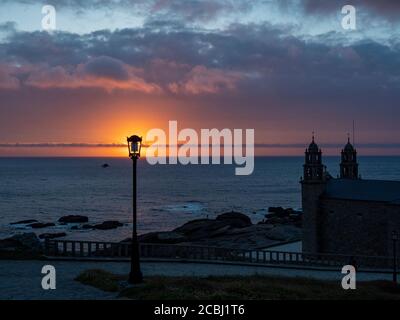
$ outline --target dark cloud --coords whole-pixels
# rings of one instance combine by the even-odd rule
[[[157,19],[160,15],[164,17],[168,17],[169,20],[182,20],[190,22],[193,21],[208,21],[214,19],[219,16],[223,16],[225,14],[233,12],[241,12],[242,14],[251,8],[254,4],[254,2],[247,0],[238,1],[236,0],[188,0],[184,1],[178,0],[154,0],[151,10],[151,13],[155,13],[159,16],[154,17]]]
[[[10,35],[6,42],[0,44],[0,62],[26,67],[6,70],[2,76],[18,77],[23,82],[27,78],[37,85],[41,81],[45,81],[47,72],[55,86],[70,81],[80,84],[71,87],[80,87],[87,80],[84,76],[107,79],[117,82],[116,88],[127,89],[150,85],[171,93],[214,93],[227,90],[235,90],[253,93],[258,90],[266,95],[283,94],[289,89],[292,97],[313,95],[317,97],[346,96],[368,90],[381,94],[394,94],[399,89],[400,65],[400,41],[395,36],[388,45],[366,39],[350,44],[341,44],[339,35],[335,33],[320,35],[314,39],[304,39],[292,36],[290,28],[273,26],[268,24],[256,25],[233,25],[225,31],[207,32],[184,28],[176,28],[175,24],[162,23],[156,30],[152,23],[141,28],[110,31],[104,30],[82,35],[61,32],[50,34],[43,32],[16,32]],[[135,82],[135,86],[124,86],[120,84],[131,81]]]
[[[129,73],[126,69],[121,61],[105,56],[100,56],[102,57],[97,57],[89,61],[83,68],[85,73],[92,76],[97,77],[103,77],[112,79],[120,81],[127,81],[129,78]]]
[[[7,22],[0,23],[0,32],[12,32],[16,31],[17,25],[15,22],[11,21],[5,21]]]

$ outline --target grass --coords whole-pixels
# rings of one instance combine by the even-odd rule
[[[11,251],[5,250],[0,250],[0,260],[40,260],[44,258],[42,254],[33,252],[27,252],[23,250],[15,249],[17,250],[9,250]]]
[[[119,291],[119,281],[120,277],[106,271],[98,269],[91,269],[93,270],[88,270],[81,273],[75,280],[80,282],[86,285],[89,285],[108,292],[115,292]]]
[[[119,296],[137,300],[229,300],[308,300],[312,299],[325,300],[359,299],[366,300],[373,300],[377,299],[384,300],[400,299],[400,291],[393,288],[390,282],[380,281],[357,283],[357,290],[343,290],[340,282],[330,281],[321,281],[302,278],[293,278],[258,276],[234,277],[230,276],[201,278],[193,277],[146,277],[144,284],[136,287],[121,288],[120,281],[126,281],[127,277],[123,276],[118,276],[102,270],[88,270],[79,275],[76,280],[106,291],[118,292]]]

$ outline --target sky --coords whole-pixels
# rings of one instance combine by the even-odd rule
[[[0,6],[0,156],[126,156],[126,148],[122,147],[129,135],[136,134],[145,136],[147,131],[154,128],[167,129],[169,120],[177,120],[179,128],[255,129],[256,155],[302,155],[314,130],[317,141],[325,154],[338,155],[355,121],[355,142],[360,155],[400,155],[399,97],[400,91],[400,0],[356,0],[352,1],[286,0],[64,0],[55,1],[2,0]],[[356,8],[356,31],[342,28],[342,6],[350,4]],[[42,30],[43,5],[53,5],[56,10],[56,29],[52,31]]]

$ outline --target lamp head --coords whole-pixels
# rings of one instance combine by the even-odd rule
[[[136,159],[140,158],[141,146],[142,142],[142,138],[136,135],[134,135],[132,136],[127,138],[128,145],[129,157],[132,159]]]

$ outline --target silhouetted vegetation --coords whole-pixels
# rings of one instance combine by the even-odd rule
[[[106,291],[119,292],[119,296],[137,300],[168,300],[181,299],[198,300],[225,300],[229,299],[262,300],[298,300],[317,299],[321,300],[354,299],[364,299],[368,300],[383,299],[400,299],[400,292],[394,289],[391,283],[386,281],[363,282],[357,283],[357,290],[343,290],[339,281],[322,281],[303,278],[294,278],[259,276],[217,276],[203,278],[195,277],[146,277],[144,284],[137,286],[126,287],[127,276],[121,276],[100,270],[88,270],[79,275],[76,280]]]

